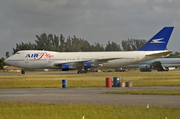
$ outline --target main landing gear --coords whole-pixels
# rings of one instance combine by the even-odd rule
[[[21,68],[21,74],[25,74],[25,70],[24,72],[23,68]]]
[[[78,72],[77,73],[79,74],[83,73],[87,73],[87,69],[78,69]]]

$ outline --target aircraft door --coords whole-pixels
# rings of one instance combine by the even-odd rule
[[[29,58],[27,56],[25,59],[25,63],[29,63]]]
[[[48,63],[51,63],[52,62],[52,58],[50,56],[48,59]]]

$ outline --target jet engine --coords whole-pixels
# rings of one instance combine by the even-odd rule
[[[152,67],[152,65],[143,65],[139,66],[140,71],[144,72],[147,71],[151,71]]]
[[[98,64],[94,64],[90,62],[84,62],[84,67],[85,69],[93,67],[98,67],[99,65]]]
[[[75,70],[77,68],[68,64],[63,64],[62,67],[62,71],[64,71]]]
[[[91,68],[92,63],[90,62],[84,62],[84,68]]]

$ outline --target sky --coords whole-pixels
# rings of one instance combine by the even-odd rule
[[[172,50],[175,52],[180,52],[180,42],[179,38],[180,34],[180,0],[0,0],[0,58],[3,57],[5,58],[5,53],[9,52],[11,56],[14,48],[16,48],[16,43],[20,43],[22,42],[27,43],[29,42],[34,43],[36,39],[35,35],[41,35],[42,33],[59,35],[62,34],[66,38],[69,36],[73,37],[74,34],[78,38],[86,40],[91,44],[97,42],[106,46],[109,40],[120,44],[122,40],[135,39],[143,39],[148,40],[151,38],[165,26],[173,26],[175,27],[169,42],[167,46],[168,50]]]

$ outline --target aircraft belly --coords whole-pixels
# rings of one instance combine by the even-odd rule
[[[103,67],[109,68],[120,67],[134,63],[135,63],[135,61],[131,59],[119,59],[121,60],[116,60],[110,61],[107,63],[103,63]]]

